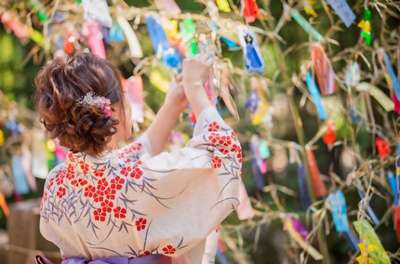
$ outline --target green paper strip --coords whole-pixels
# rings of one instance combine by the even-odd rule
[[[363,82],[356,86],[357,91],[363,92],[367,92],[368,93],[375,98],[378,102],[385,110],[387,112],[394,110],[394,102],[385,94],[379,89],[376,87],[368,83]]]
[[[316,40],[318,41],[322,41],[323,39],[323,37],[310,23],[302,16],[300,14],[297,10],[293,9],[290,9],[290,11],[291,15],[296,22],[308,33]]]
[[[376,234],[374,229],[373,228],[367,220],[363,220],[361,223],[361,221],[357,221],[353,222],[353,224],[358,233],[360,237],[360,243],[365,242],[366,246],[366,247],[370,245],[376,247],[376,250],[372,251],[373,252],[368,252],[369,257],[373,260],[375,264],[389,264],[391,263],[389,258],[379,239]]]
[[[43,35],[39,32],[35,30],[32,30],[30,36],[30,38],[42,47],[46,46],[45,45],[45,41]]]
[[[188,38],[188,41],[186,45],[185,44],[186,48],[187,56],[188,58],[192,57],[197,54],[198,54],[198,49],[197,44],[195,41],[194,36],[196,32],[194,23],[191,17],[187,17],[184,21],[183,28],[184,38]]]

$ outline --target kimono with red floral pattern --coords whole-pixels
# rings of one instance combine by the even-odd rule
[[[100,157],[94,157],[84,153],[68,153],[66,161],[51,171],[47,180],[41,207],[40,230],[44,237],[59,247],[63,258],[77,257],[88,259],[96,259],[113,256],[121,256],[136,258],[151,254],[162,254],[173,258],[172,263],[214,263],[219,229],[218,225],[239,205],[239,189],[241,178],[241,147],[232,129],[227,126],[213,106],[203,111],[198,118],[193,137],[183,149],[162,153],[156,156],[151,156],[151,145],[145,133],[135,142],[119,150],[106,152]]]

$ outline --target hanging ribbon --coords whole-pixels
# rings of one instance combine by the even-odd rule
[[[312,183],[313,192],[316,197],[326,196],[328,192],[326,187],[323,181],[317,164],[315,158],[313,151],[311,149],[307,149],[307,154],[309,170]]]
[[[249,199],[247,191],[243,182],[242,180],[240,183],[240,192],[239,190],[240,196],[240,204],[236,209],[236,210],[239,220],[243,220],[253,218],[255,214],[251,205],[250,199]]]
[[[24,195],[29,193],[29,187],[26,175],[24,171],[23,159],[22,156],[14,156],[12,159],[12,171],[14,178],[15,189],[18,194],[20,194]]]
[[[251,23],[255,21],[258,18],[260,18],[260,14],[258,6],[255,0],[242,0],[244,11],[244,15],[247,23]]]
[[[4,133],[0,128],[0,147],[4,145]]]
[[[264,186],[265,188],[265,183],[263,175],[267,172],[267,166],[265,161],[263,157],[260,152],[260,144],[261,140],[257,135],[253,135],[251,138],[250,145],[250,150],[252,157],[252,166],[253,174],[255,178],[256,186],[258,190],[263,190]]]
[[[97,56],[103,59],[106,59],[106,56],[104,44],[102,39],[103,37],[98,24],[95,22],[86,20],[83,24],[87,31],[88,43],[92,53]]]
[[[221,249],[219,245],[217,248],[216,258],[218,259],[219,263],[224,264],[229,264],[229,263]]]
[[[194,23],[192,19],[188,14],[187,16],[183,23],[182,32],[183,37],[185,45],[186,52],[186,56],[189,58],[193,57],[194,55],[198,54],[198,49],[197,44],[194,37],[196,31]]]
[[[328,126],[323,139],[323,142],[328,146],[329,150],[331,150],[336,140],[336,133],[335,122],[331,120],[330,122],[329,120]]]
[[[298,163],[297,166],[297,170],[299,189],[301,205],[304,210],[307,210],[312,203],[310,195],[307,181],[307,177],[306,168],[302,163]]]
[[[367,206],[367,210],[368,214],[376,226],[377,225],[378,225],[380,221],[379,220],[369,204]],[[363,191],[364,191],[362,185],[361,186],[361,182],[357,177],[355,181],[356,182],[357,190],[358,193],[361,199],[364,199],[365,197]]]
[[[32,159],[32,174],[36,177],[42,179],[46,179],[49,171],[47,161],[47,150],[45,142],[45,132],[37,128],[33,128],[32,133]]]
[[[325,108],[322,101],[322,98],[314,81],[311,74],[308,72],[307,71],[306,78],[306,82],[308,89],[310,93],[313,98],[314,103],[316,107],[318,115],[320,120],[325,120],[327,117],[326,109]]]
[[[83,0],[82,2],[84,10],[84,19],[87,20],[91,20],[96,22],[101,26],[111,28],[112,26],[112,19],[110,15],[108,6],[106,0]]]
[[[284,219],[284,225],[285,229],[293,240],[305,251],[315,260],[318,261],[323,259],[323,257],[313,246],[308,243],[305,242],[304,237],[305,236],[302,235],[294,228],[293,223],[297,224],[296,228],[297,227],[300,230],[304,229],[299,227],[298,222],[293,222],[292,218],[288,217]],[[304,234],[305,234],[303,230],[303,233]]]
[[[137,37],[131,26],[124,16],[119,15],[117,18],[117,21],[123,32],[127,40],[131,57],[136,58],[142,58],[143,56],[142,48],[141,47]]]
[[[345,24],[348,29],[350,26],[354,21],[356,17],[355,15],[347,3],[346,0],[327,0],[327,1],[332,7],[344,23]]]
[[[318,81],[318,85],[322,95],[329,95],[337,92],[338,90],[334,77],[334,73],[330,62],[328,58],[322,45],[316,42],[311,48],[311,55],[313,62],[314,68]]]
[[[63,47],[65,52],[71,54],[74,52],[75,40],[76,40],[75,35],[73,31],[68,31],[64,36],[64,47]]]
[[[121,28],[119,24],[115,21],[114,21],[112,26],[109,32],[110,40],[110,42],[121,42],[125,39],[123,30]]]
[[[181,63],[180,59],[176,55],[170,44],[166,34],[163,28],[156,17],[154,15],[150,15],[145,18],[148,30],[153,46],[155,53],[162,58],[165,64],[173,68],[180,67]]]
[[[357,26],[363,29],[361,35],[365,40],[367,44],[367,45],[371,46],[371,38],[372,40],[371,31],[371,26],[370,22],[371,16],[371,11],[367,9],[364,9],[364,20],[361,21]]]
[[[216,0],[216,3],[219,10],[223,12],[231,12],[231,9],[229,4],[227,0]]]
[[[27,27],[18,21],[14,19],[14,17],[10,14],[5,12],[1,14],[1,20],[3,24],[7,27],[11,29],[18,38],[25,38],[29,37],[30,38],[35,42],[42,47],[44,47],[45,43],[43,35],[37,31],[33,29]]]
[[[306,14],[311,15],[314,17],[317,17],[318,16],[313,7],[314,6],[316,1],[314,0],[304,0],[302,1],[303,3],[303,7],[306,13]]]
[[[322,41],[323,39],[322,35],[302,16],[300,14],[297,10],[291,8],[286,4],[284,4],[284,6],[285,10],[289,10],[290,13],[293,19],[308,33],[316,40],[318,41]]]
[[[361,264],[373,263],[378,264],[391,264],[390,260],[377,235],[376,234],[374,229],[367,220],[363,219],[365,220],[353,222],[353,224],[357,231],[360,237],[360,241],[363,241],[359,245],[361,252],[360,256],[356,260]]]
[[[37,0],[31,0],[32,6],[37,10],[36,12],[37,18],[38,16],[39,21],[44,22],[47,20],[47,16],[45,12],[44,10],[43,12],[43,7],[39,1]]]
[[[396,94],[396,98],[400,98],[400,84],[398,79],[393,69],[391,64],[390,59],[386,52],[384,54],[384,60],[387,72],[389,76],[392,87]]]
[[[349,87],[354,87],[358,85],[360,81],[360,68],[357,62],[355,60],[353,63],[349,63],[346,68],[345,79],[346,85]]]
[[[177,15],[181,13],[181,10],[174,0],[156,0],[156,3],[169,15]]]
[[[376,139],[375,139],[378,152],[380,156],[381,160],[385,158],[393,152],[385,140],[382,139],[377,137]]]
[[[138,122],[142,123],[144,120],[144,104],[143,85],[143,81],[141,76],[139,75],[134,75],[136,76],[132,76],[125,82],[126,95],[131,105],[132,115],[132,119],[134,122]]]
[[[395,180],[391,180],[391,184],[394,197],[393,215],[394,229],[395,229],[398,241],[400,241],[400,157],[396,157],[396,176]]]
[[[32,156],[29,150],[24,146],[22,146],[22,156],[23,168],[26,179],[30,188],[33,192],[36,192],[37,190],[36,180],[32,174]]]
[[[252,124],[256,126],[264,122],[264,123],[268,123],[267,116],[268,118],[268,105],[265,99],[263,99],[259,101],[258,104],[256,111],[253,116],[252,120]]]
[[[5,198],[3,194],[0,191],[0,206],[5,216],[8,217],[9,215],[9,209]]]
[[[257,41],[255,32],[251,29],[244,27],[239,27],[238,30],[239,39],[245,56],[245,61],[246,69],[248,73],[256,72],[262,75],[264,74],[264,64],[263,59],[261,55],[260,49]]]

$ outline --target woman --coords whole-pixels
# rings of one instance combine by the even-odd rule
[[[177,81],[172,83],[163,106],[146,132],[135,142],[121,149],[116,147],[131,136],[132,121],[130,117],[131,109],[124,95],[120,74],[116,68],[107,61],[89,54],[80,54],[66,58],[58,58],[48,63],[36,78],[35,83],[37,89],[35,97],[42,121],[51,138],[58,138],[60,144],[70,149],[65,162],[52,170],[49,175],[42,200],[40,229],[43,236],[58,246],[65,263],[86,263],[91,260],[100,263],[214,263],[220,222],[239,204],[239,185],[241,178],[241,148],[233,131],[226,125],[208,99],[204,89],[213,61],[206,54],[200,54],[183,62],[182,74]],[[179,115],[187,106],[190,102],[197,118],[193,137],[183,149],[171,152],[161,152]],[[37,257],[37,262],[45,262],[44,258]]]

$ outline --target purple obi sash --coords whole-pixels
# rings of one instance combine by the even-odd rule
[[[63,260],[61,264],[171,264],[171,258],[160,254],[156,254],[150,255],[134,259],[130,259],[126,257],[112,257],[104,258],[96,260],[91,260],[75,258],[71,258]],[[35,256],[35,264],[55,264],[46,258],[39,255]]]

